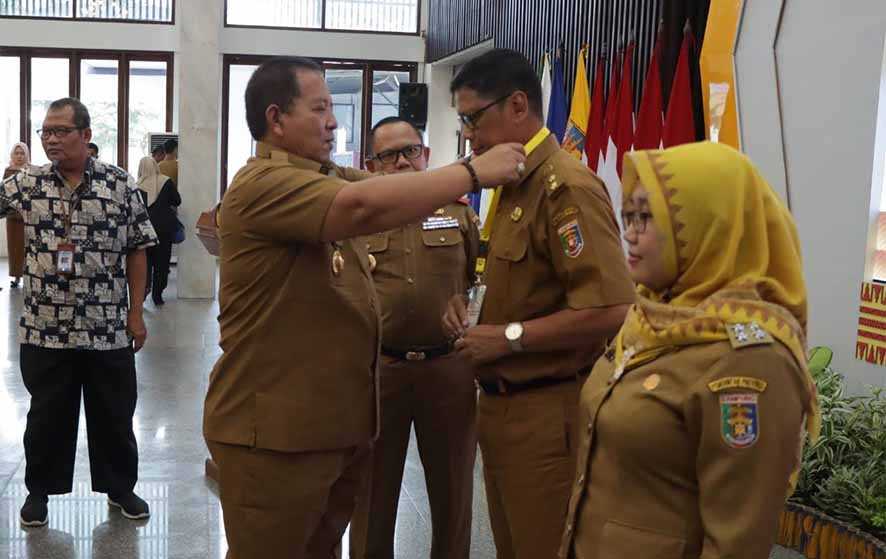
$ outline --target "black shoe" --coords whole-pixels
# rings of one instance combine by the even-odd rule
[[[150,517],[149,507],[147,503],[133,492],[127,494],[118,496],[108,496],[108,503],[112,506],[119,508],[123,516],[129,519],[136,520],[146,519]]]
[[[36,527],[45,526],[48,522],[48,509],[47,507],[48,499],[47,495],[29,494],[26,499],[25,503],[21,509],[20,516],[20,522],[23,527]]]
[[[19,286],[19,280],[18,278],[11,280],[11,288],[18,288]]]
[[[156,297],[152,297],[153,301],[156,306],[162,306],[166,303],[165,302],[162,297],[163,296],[154,296]]]

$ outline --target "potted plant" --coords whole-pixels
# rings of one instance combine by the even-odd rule
[[[821,438],[814,445],[807,445],[796,491],[781,517],[778,538],[778,544],[803,553],[810,559],[886,559],[886,435],[886,391],[872,387],[870,393],[856,396],[846,395],[844,378],[830,367],[832,352],[826,348],[814,348],[810,357],[810,370],[818,388],[822,417]]]

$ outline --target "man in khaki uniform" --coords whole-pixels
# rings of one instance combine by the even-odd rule
[[[422,174],[423,189],[414,189],[415,179],[407,174],[371,178],[349,184],[328,161],[337,125],[321,67],[307,59],[283,57],[266,62],[251,76],[244,99],[250,132],[259,143],[256,156],[238,172],[219,209],[221,256],[220,319],[222,353],[212,373],[204,410],[204,434],[219,471],[219,483],[230,559],[278,557],[330,559],[352,514],[355,497],[368,465],[369,445],[377,430],[376,361],[379,337],[379,318],[365,245],[348,239],[409,223],[481,186],[514,179],[525,159],[520,145],[503,146],[486,157]]]
[[[420,456],[424,467],[433,528],[432,559],[469,559],[474,466],[476,453],[476,391],[470,367],[453,356],[452,347],[439,319],[452,295],[466,292],[473,282],[479,238],[476,215],[465,200],[442,207],[423,220],[365,238],[381,310],[383,330],[379,372],[381,415],[381,433],[373,448],[373,466],[366,494],[359,500],[350,530],[351,556],[357,559],[394,559],[394,535],[400,490],[411,428],[414,422]],[[390,174],[426,170],[429,149],[423,145],[421,133],[409,123],[395,116],[378,122],[369,135],[373,156],[366,164],[372,170]],[[414,188],[424,188],[419,179]]]
[[[522,179],[498,189],[483,231],[491,230],[482,282],[488,287],[477,327],[468,328],[464,299],[454,297],[444,319],[450,333],[461,337],[454,343],[459,354],[473,364],[481,391],[478,409],[478,428],[491,522],[499,559],[548,559],[556,556],[564,525],[575,465],[575,422],[580,384],[604,346],[605,340],[616,333],[635,294],[621,248],[617,224],[603,183],[582,163],[560,148],[556,139],[543,125],[540,86],[534,69],[520,53],[498,48],[466,64],[451,84],[465,136],[480,155],[495,145],[511,141],[523,143],[528,157]]]

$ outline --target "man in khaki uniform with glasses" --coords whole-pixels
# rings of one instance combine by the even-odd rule
[[[609,338],[616,333],[634,296],[613,211],[603,183],[582,163],[560,148],[557,139],[543,126],[540,85],[534,68],[520,53],[497,48],[464,65],[451,86],[463,124],[463,133],[480,157],[506,141],[523,143],[527,158],[521,178],[496,190],[481,239],[488,242],[482,279],[486,291],[477,326],[470,327],[463,298],[454,298],[445,319],[449,333],[459,337],[454,344],[459,356],[472,364],[481,390],[478,406],[478,436],[483,458],[488,504],[498,559],[552,559],[557,555],[575,472],[578,399],[581,384]]]
[[[351,527],[351,556],[355,559],[393,559],[396,516],[411,427],[415,427],[417,443],[425,473],[433,531],[431,559],[468,559],[470,547],[473,477],[476,448],[475,418],[476,392],[471,368],[454,357],[451,344],[439,321],[451,296],[465,292],[473,282],[478,245],[477,216],[465,201],[441,207],[432,214],[400,228],[366,237],[366,245],[381,311],[383,330],[379,371],[381,418],[380,436],[374,445],[371,479],[358,503]],[[421,134],[412,124],[398,117],[390,117],[377,123],[369,136],[369,146],[374,156],[366,162],[370,170],[393,174],[427,170],[428,148],[423,145]],[[419,177],[413,188],[424,188]]]

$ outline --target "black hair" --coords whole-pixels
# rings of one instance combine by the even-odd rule
[[[172,137],[164,142],[163,147],[165,153],[167,154],[174,153],[177,149],[179,144],[177,140]]]
[[[97,144],[91,142],[89,143],[88,144],[88,148],[93,150],[98,154],[100,150]]]
[[[368,148],[370,153],[374,153],[374,142],[376,131],[385,126],[398,123],[404,123],[410,126],[415,133],[422,144],[424,143],[423,134],[413,123],[406,119],[398,116],[391,116],[382,119],[373,126],[369,134]]]
[[[153,155],[159,152],[165,154],[166,153],[163,145],[156,145],[151,152],[152,156]]]
[[[315,71],[322,74],[323,70],[319,64],[310,59],[299,57],[285,56],[287,57],[275,57],[265,62],[258,67],[249,80],[244,97],[247,123],[252,137],[257,141],[262,140],[267,133],[268,128],[265,113],[269,105],[277,105],[284,113],[292,102],[300,96],[301,92],[296,74],[297,70]]]
[[[78,129],[86,129],[91,127],[91,119],[87,107],[78,99],[70,97],[66,97],[54,101],[48,106],[48,111],[57,111],[62,110],[67,107],[71,107],[74,113],[73,122]]]
[[[463,88],[473,89],[481,96],[490,100],[501,98],[515,91],[523,91],[528,98],[530,110],[541,118],[543,114],[541,85],[536,71],[526,57],[517,51],[506,49],[494,49],[466,63],[452,81],[450,87],[452,94]]]

